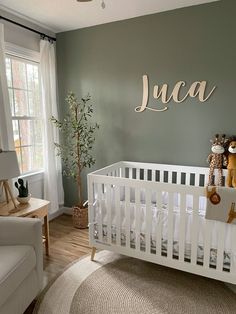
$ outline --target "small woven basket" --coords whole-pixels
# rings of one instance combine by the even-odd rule
[[[75,206],[73,208],[73,226],[76,228],[83,229],[88,228],[88,208],[82,208]]]

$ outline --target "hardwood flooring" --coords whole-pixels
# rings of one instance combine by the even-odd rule
[[[72,222],[72,216],[66,215],[64,214],[60,216],[49,222],[50,242],[50,256],[46,256],[44,251],[44,287],[57,275],[67,266],[72,262],[89,253],[91,253],[91,249],[89,246],[88,229],[78,229],[73,227]],[[34,302],[29,307],[24,314],[31,314],[34,307]]]
[[[78,229],[73,227],[72,222],[72,216],[66,215],[64,214],[51,221],[49,224],[50,236],[50,256],[46,256],[44,253],[44,285],[45,285],[60,272],[69,264],[75,260],[91,252],[89,245],[88,233],[88,229]]]

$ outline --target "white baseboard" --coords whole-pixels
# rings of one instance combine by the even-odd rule
[[[58,210],[55,212],[50,214],[49,212],[49,221],[56,218],[57,217],[63,214],[64,212],[64,207],[60,207],[59,210]]]
[[[73,211],[71,207],[63,207],[63,213],[65,214],[72,215]]]
[[[50,221],[63,214],[72,215],[72,208],[68,207],[61,206],[58,211],[55,212],[51,214],[49,214],[49,221]]]

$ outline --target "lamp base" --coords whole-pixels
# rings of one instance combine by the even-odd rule
[[[13,195],[8,182],[7,180],[0,180],[0,189],[2,186],[5,192],[6,198],[7,203],[9,203],[9,200],[10,198],[13,204],[15,209],[17,208],[17,206]]]

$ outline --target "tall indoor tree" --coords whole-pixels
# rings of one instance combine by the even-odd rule
[[[92,117],[93,111],[92,105],[90,101],[91,99],[90,95],[87,96],[79,101],[73,92],[69,92],[66,98],[66,101],[68,105],[68,112],[62,121],[60,121],[54,117],[51,118],[52,121],[63,135],[61,143],[55,143],[55,144],[62,159],[64,168],[63,173],[65,175],[73,178],[77,182],[78,200],[78,208],[82,209],[84,204],[83,195],[83,186],[81,176],[83,170],[88,167],[90,168],[95,162],[92,152],[93,145],[95,141],[95,132],[99,127],[99,125],[90,121]]]

